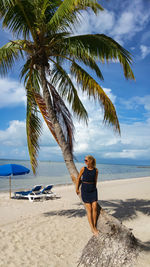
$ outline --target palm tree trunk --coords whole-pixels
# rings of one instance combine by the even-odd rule
[[[85,247],[82,254],[81,258],[79,259],[78,266],[87,267],[93,266],[94,267],[133,267],[137,256],[139,252],[139,247],[137,239],[133,235],[129,229],[123,225],[119,220],[108,214],[98,205],[98,210],[97,227],[100,232],[98,237],[93,236]],[[72,155],[69,148],[67,144],[62,130],[52,106],[50,94],[47,84],[45,69],[42,65],[40,68],[40,75],[42,84],[43,94],[44,99],[46,104],[49,116],[54,128],[65,162],[73,182],[75,184],[78,173],[77,169],[74,163]]]
[[[97,267],[136,267],[137,259],[140,253],[140,251],[144,249],[144,244],[136,239],[130,230],[119,221],[119,220],[105,212],[102,208],[97,223],[97,227],[100,232],[98,237],[93,236],[88,242],[84,248],[81,256],[78,262],[78,267],[92,267],[90,266]]]
[[[61,148],[65,163],[66,163],[66,165],[71,177],[74,184],[76,183],[76,178],[78,175],[78,171],[74,163],[72,154],[71,153],[68,145],[66,141],[62,130],[60,125],[58,121],[55,113],[52,107],[51,99],[49,90],[47,84],[45,69],[45,67],[41,66],[40,69],[40,75],[42,86],[43,91],[43,95],[46,105],[48,111],[49,117],[53,125],[55,133],[59,142],[60,148]]]

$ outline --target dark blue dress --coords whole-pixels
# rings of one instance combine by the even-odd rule
[[[98,200],[98,197],[96,185],[96,168],[92,169],[94,170],[89,170],[86,166],[84,169],[84,171],[82,177],[81,194],[82,199],[84,203],[91,203]]]

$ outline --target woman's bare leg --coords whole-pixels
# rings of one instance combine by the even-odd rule
[[[96,227],[97,217],[97,202],[95,201],[93,202],[92,203],[92,212],[93,222],[93,226]]]
[[[92,202],[92,218],[94,230],[94,234],[96,234],[96,236],[99,232],[96,227],[97,219],[97,201],[93,201],[95,202]]]
[[[92,204],[90,203],[85,203],[85,205],[87,213],[88,220],[92,231],[94,233],[93,216],[92,218]]]

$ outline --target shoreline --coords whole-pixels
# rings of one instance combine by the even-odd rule
[[[116,179],[108,180],[102,180],[98,181],[98,185],[100,183],[106,183],[116,181],[116,182],[123,181],[129,181],[133,180],[140,179],[150,178],[150,176],[144,176],[142,177],[125,178]],[[52,183],[53,187],[57,188],[58,186],[58,188],[61,187],[74,185],[73,182],[69,182],[71,183],[59,184],[53,184]],[[15,189],[18,191],[27,191],[32,189],[30,188],[18,188],[20,189]],[[0,189],[0,194],[7,193],[9,193],[9,189],[6,190]],[[12,193],[13,193],[16,191],[13,189],[12,188]]]
[[[146,167],[150,168],[150,165],[148,164],[143,164],[145,165],[133,163],[132,164],[126,163],[127,164],[123,163],[113,163],[107,162],[109,163],[104,162],[106,163],[102,162],[97,162],[97,164],[108,165],[116,165],[131,166],[138,166],[142,167],[146,166]],[[0,158],[0,161],[21,161],[30,162],[30,159],[12,159]],[[43,163],[41,162],[50,163],[65,163],[64,160],[60,161],[44,160],[38,160],[39,164],[40,162]],[[76,163],[83,164],[83,161],[76,161],[78,162],[74,162]]]

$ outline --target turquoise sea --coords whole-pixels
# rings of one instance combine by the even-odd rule
[[[67,170],[63,162],[40,162],[38,167],[36,176],[33,175],[32,170],[29,174],[20,176],[14,176],[12,179],[12,190],[21,189],[28,189],[33,187],[34,185],[41,184],[44,186],[50,184],[58,185],[59,184],[67,184],[72,183]],[[150,166],[143,166],[125,165],[103,164],[96,164],[99,171],[99,176],[98,180],[101,181],[120,179],[134,178],[143,177],[150,177]],[[25,166],[31,170],[30,161],[10,160],[0,160],[0,165],[12,163],[16,164],[20,164]],[[9,186],[9,177],[0,177],[0,191],[4,191],[8,190]],[[78,170],[82,167],[84,163],[76,163]]]

